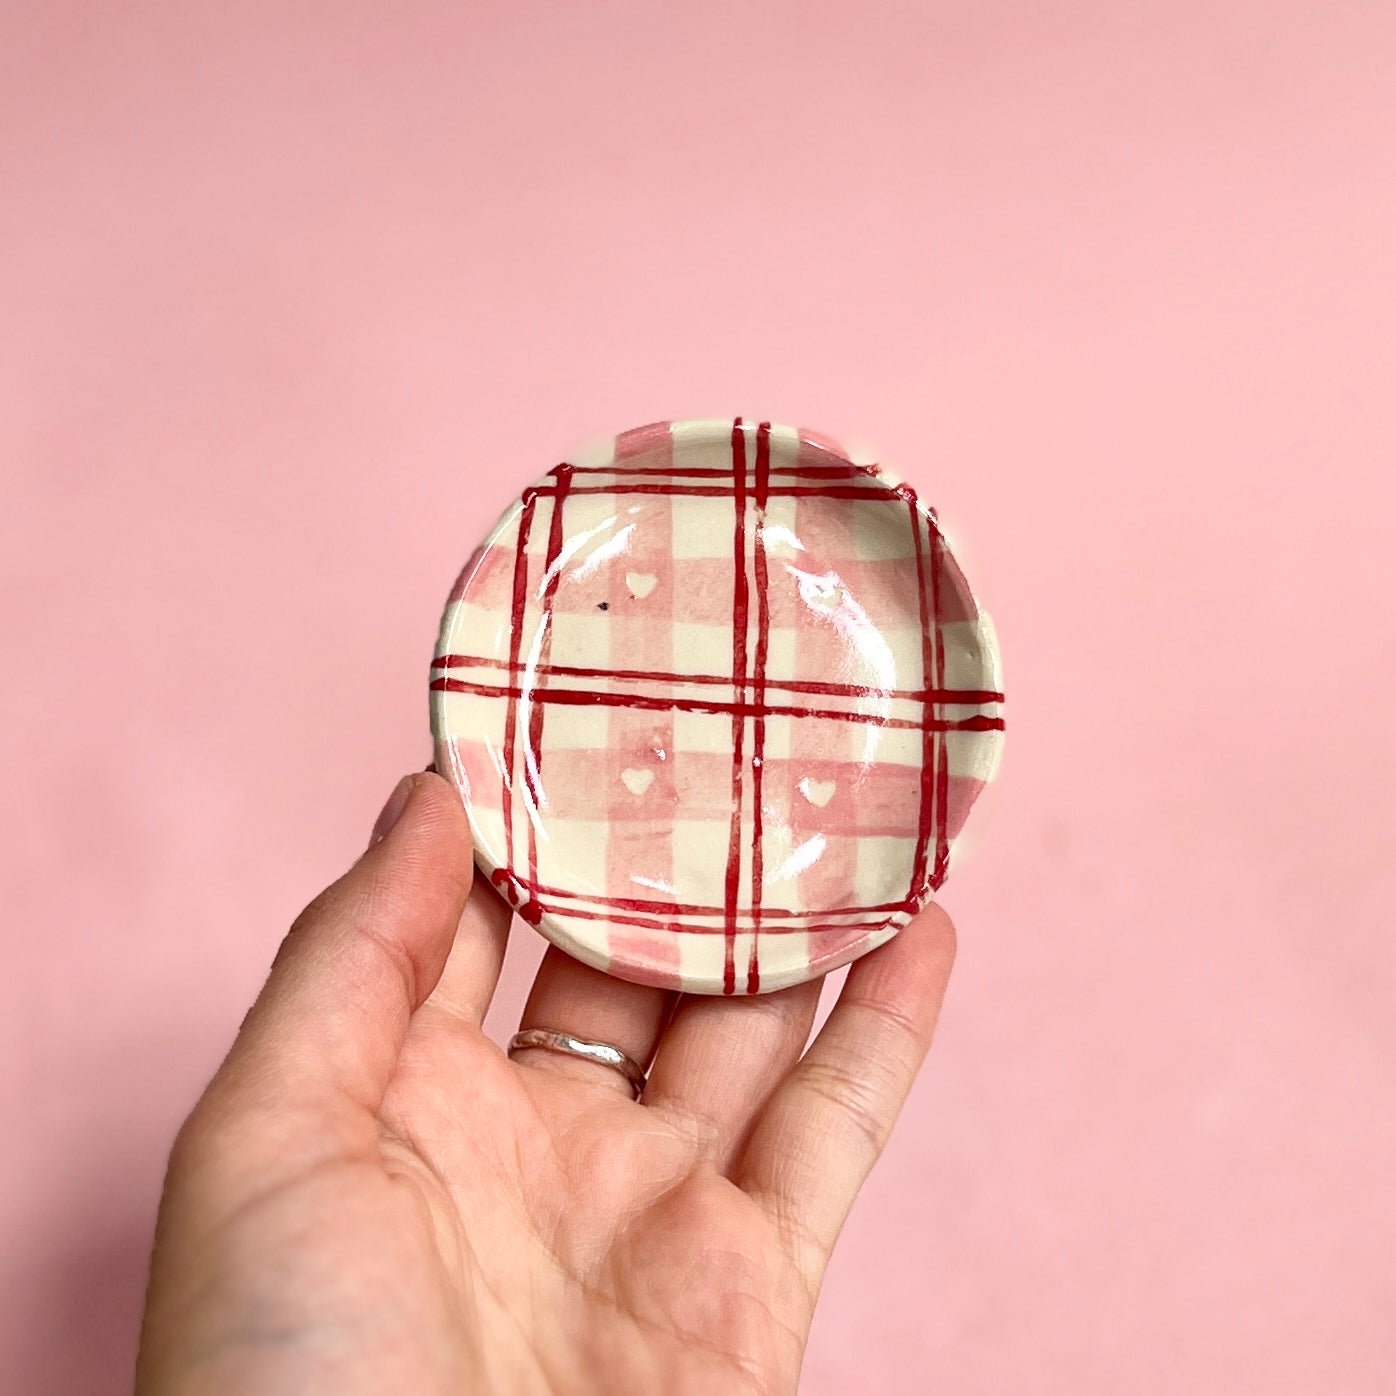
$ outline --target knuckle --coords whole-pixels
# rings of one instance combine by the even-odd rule
[[[872,1081],[840,1065],[816,1060],[805,1062],[805,1087],[822,1103],[837,1114],[852,1131],[857,1140],[876,1158],[886,1142],[888,1127],[878,1107],[878,1092]]]
[[[854,1000],[852,1005],[871,1020],[868,1031],[880,1038],[878,1051],[917,1061],[926,1049],[924,1027],[915,1012],[894,1003],[859,1000]]]
[[[367,949],[372,957],[380,960],[401,980],[410,1003],[415,1006],[421,1003],[422,972],[419,965],[403,943],[393,935],[385,933],[380,927],[394,924],[394,919],[381,913],[381,903],[371,903],[362,908],[348,920],[348,929],[353,937]]]
[[[172,1181],[182,1181],[202,1174],[227,1155],[234,1142],[236,1132],[220,1121],[220,1116],[202,1100],[184,1121],[177,1132],[170,1151],[166,1177]]]
[[[321,892],[310,901],[295,918],[277,950],[273,963],[274,967],[278,966],[303,943],[315,929],[338,914],[340,899],[340,887],[335,884]]]

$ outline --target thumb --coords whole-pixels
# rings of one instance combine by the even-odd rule
[[[425,772],[403,778],[382,810],[369,851],[300,915],[279,950],[268,980],[244,1024],[214,1087],[245,1084],[288,1101],[323,1101],[329,1095],[371,1111],[379,1107],[401,1050],[411,1016],[435,987],[445,964],[473,879],[473,857],[467,821],[458,795],[442,777]]]

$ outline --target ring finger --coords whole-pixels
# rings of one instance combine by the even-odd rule
[[[548,947],[521,1018],[521,1030],[542,1029],[613,1047],[628,1056],[642,1071],[648,1067],[660,1035],[671,1012],[675,996],[672,991],[618,980],[576,960],[554,947]],[[620,1070],[587,1058],[537,1047],[525,1047],[513,1054],[520,1068],[556,1073],[599,1088],[633,1096],[631,1084]]]

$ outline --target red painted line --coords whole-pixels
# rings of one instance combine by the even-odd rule
[[[453,653],[436,656],[431,663],[433,668],[482,668],[545,677],[599,679],[681,685],[732,687],[732,679],[729,675],[684,674],[663,671],[615,670],[556,664],[511,663],[504,659]],[[781,680],[767,677],[764,681],[766,689],[817,696],[864,698],[973,705],[1004,702],[1004,695],[997,691],[961,689],[915,689],[905,690],[817,681]]]
[[[737,703],[745,706],[745,694],[749,600],[745,553],[746,466],[742,418],[734,420],[731,436],[734,513],[734,541],[733,682]],[[733,710],[732,810],[729,833],[729,847],[725,878],[725,933],[724,994],[735,993],[735,954],[736,912],[740,883],[743,756],[745,715]]]
[[[558,482],[555,489],[544,565],[539,624],[539,652],[545,662],[551,649],[551,613],[561,574],[560,563],[564,539],[563,522],[564,504],[571,477],[571,467],[563,463],[552,472]],[[542,754],[542,734],[545,705],[537,700],[536,690],[530,688],[528,692],[529,708],[528,742],[525,752],[525,782],[535,810],[539,807]],[[528,865],[531,878],[537,871],[537,849],[535,819],[528,820]]]
[[[725,925],[694,925],[681,923],[677,918],[684,914],[676,910],[673,918],[607,909],[574,908],[556,904],[544,897],[533,903],[549,914],[582,920],[604,922],[653,930],[709,935],[726,935]],[[887,924],[889,916],[884,915],[868,921],[794,923],[790,924],[762,925],[762,934],[777,935],[848,931],[857,933],[879,930]]]
[[[725,917],[725,906],[679,903],[664,900],[627,897],[610,897],[599,894],[580,892],[515,876],[510,878],[520,889],[536,896],[583,903],[591,907],[653,913],[657,915]],[[825,917],[851,916],[856,917],[895,913],[912,909],[912,904],[907,898],[896,902],[798,911],[777,907],[762,907],[763,921],[799,919],[814,915]],[[711,928],[716,932],[724,931],[722,925]],[[739,908],[738,917],[746,914]]]
[[[572,495],[671,495],[693,497],[732,498],[734,492],[731,486],[716,486],[651,483],[628,483],[623,481],[613,485],[595,485],[575,486],[567,492]],[[877,477],[869,476],[868,486],[775,485],[770,490],[770,498],[795,498],[808,497],[868,501],[887,500],[896,493]],[[547,496],[554,492],[553,486],[536,486],[536,492],[541,496]]]
[[[430,681],[430,690],[515,700],[526,697],[533,704],[584,707],[611,707],[644,711],[679,711],[732,717],[735,723],[744,719],[780,716],[848,722],[900,730],[927,730],[927,721],[933,731],[984,731],[1004,729],[1003,718],[977,714],[962,719],[944,719],[927,716],[920,719],[884,717],[875,713],[740,702],[726,702],[716,698],[686,698],[670,695],[648,695],[634,692],[616,693],[473,682],[449,677],[439,677]]]
[[[764,539],[764,515],[770,483],[770,422],[758,425],[755,468],[755,496],[756,526],[754,536],[754,562],[758,609],[758,625],[752,700],[757,710],[753,722],[752,782],[753,788],[752,937],[747,974],[747,993],[759,993],[759,939],[761,928],[762,881],[764,871],[762,813],[762,782],[765,734],[765,673],[768,654],[769,624],[768,570]]]
[[[932,719],[932,706],[928,703],[923,706],[923,732],[918,821],[909,897],[915,899],[921,896],[926,874],[926,850],[929,842],[934,811],[932,800],[935,754],[934,739],[928,728]],[[928,691],[936,687],[937,679],[933,670],[934,654],[931,630],[935,623],[929,602],[922,533],[922,516],[914,492],[903,486],[914,541],[921,628],[922,684]]]
[[[527,543],[533,520],[537,495],[536,490],[526,490],[522,497],[522,505],[515,551],[511,608],[510,669],[518,665],[522,638],[522,625],[527,603]],[[513,776],[516,740],[518,691],[510,692],[506,713],[503,743],[502,805],[506,856],[510,866],[514,866],[513,823]]]
[[[602,475],[623,478],[632,478],[709,479],[731,480],[731,469],[695,467],[605,465],[599,466],[573,466],[576,475]],[[874,468],[847,463],[838,465],[813,465],[771,468],[769,474],[773,477],[816,480],[821,479],[846,480],[877,475]]]
[[[931,885],[934,890],[944,882],[948,864],[948,744],[944,731],[936,734],[936,777],[934,826],[936,846]],[[930,547],[931,606],[934,622],[936,684],[943,683],[945,671],[944,640],[942,628],[941,591],[940,582],[942,541],[933,511],[928,510],[928,532]]]

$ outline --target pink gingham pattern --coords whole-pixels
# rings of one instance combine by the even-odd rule
[[[996,643],[933,519],[908,487],[810,431],[738,421],[655,423],[576,455],[525,492],[463,571],[446,609],[430,685],[438,767],[458,784],[470,815],[479,863],[523,917],[576,957],[624,978],[697,992],[746,993],[775,989],[839,966],[892,936],[944,879],[968,808],[996,767],[1003,726]]]

